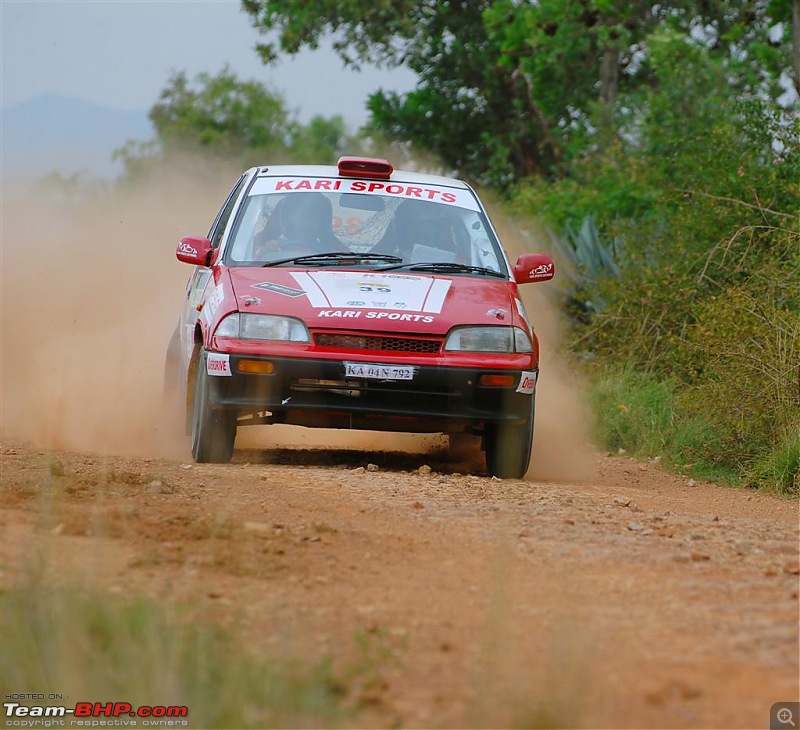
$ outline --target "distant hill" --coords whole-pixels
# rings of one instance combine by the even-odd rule
[[[145,111],[126,111],[107,108],[78,98],[56,95],[42,95],[13,106],[4,107],[0,112],[2,172],[4,178],[24,178],[43,175],[56,170],[66,176],[82,170],[92,177],[112,178],[120,172],[119,166],[111,161],[112,152],[129,140],[147,141],[153,137],[153,129]]]

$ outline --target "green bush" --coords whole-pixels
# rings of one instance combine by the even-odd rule
[[[726,438],[725,426],[699,413],[690,413],[680,409],[679,396],[683,387],[679,381],[660,379],[631,367],[603,366],[592,365],[596,376],[590,379],[589,399],[594,417],[594,433],[598,445],[612,453],[623,451],[639,458],[663,458],[664,463],[697,476],[725,481],[736,481],[736,471],[720,463],[715,457],[716,449]]]
[[[794,434],[789,436],[783,441],[776,444],[770,451],[759,458],[749,471],[746,479],[750,485],[763,488],[777,493],[782,496],[793,497],[800,495],[800,429]]]
[[[599,445],[613,453],[621,449],[633,455],[644,457],[663,456],[667,449],[672,422],[674,394],[669,384],[651,379],[631,368],[620,369],[604,368],[602,374],[592,380],[590,399],[594,416],[594,430]]]
[[[745,474],[767,454],[783,451],[780,444],[792,443],[800,432],[800,295],[794,301],[786,296],[784,281],[789,272],[778,270],[770,273],[756,286],[732,288],[698,307],[696,324],[691,328],[690,339],[695,365],[695,376],[681,394],[681,405],[687,412],[697,414],[718,424],[725,437],[715,447],[715,459],[735,466]]]

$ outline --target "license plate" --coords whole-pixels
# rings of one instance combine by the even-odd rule
[[[384,365],[380,364],[345,362],[345,377],[360,378],[366,378],[388,380],[412,380],[414,375],[414,368],[409,366]]]

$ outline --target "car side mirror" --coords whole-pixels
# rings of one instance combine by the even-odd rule
[[[207,238],[195,237],[184,237],[180,241],[176,250],[176,256],[179,261],[200,266],[209,266],[213,250],[211,242]]]
[[[522,284],[549,280],[553,278],[555,271],[554,262],[549,256],[542,254],[525,254],[519,257],[513,268],[514,279],[518,284]]]

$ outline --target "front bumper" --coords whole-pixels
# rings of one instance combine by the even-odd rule
[[[516,392],[523,372],[505,369],[446,367],[415,364],[413,380],[345,379],[345,360],[243,356],[230,354],[230,375],[209,378],[212,407],[239,411],[241,425],[264,423],[288,423],[311,426],[418,432],[435,432],[479,428],[488,423],[523,423],[529,413],[531,394]],[[271,362],[275,371],[269,375],[238,372],[238,360]],[[479,377],[487,374],[514,375],[513,387],[486,387],[479,385]],[[204,351],[199,367],[205,367],[206,355]]]

